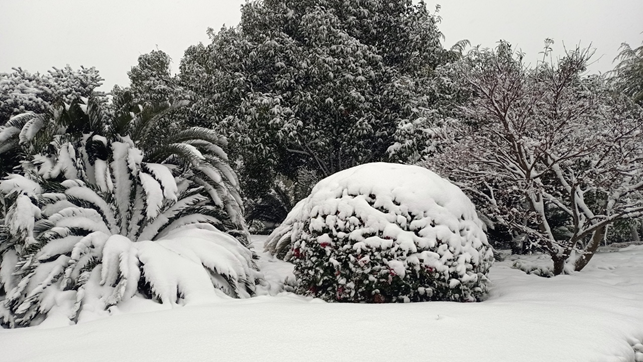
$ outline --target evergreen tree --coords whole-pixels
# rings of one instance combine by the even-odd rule
[[[147,106],[158,105],[168,102],[171,103],[180,97],[180,90],[175,79],[171,73],[171,58],[165,52],[158,50],[154,50],[149,53],[139,56],[137,65],[132,67],[128,74],[131,83],[129,88],[135,103]]]
[[[210,33],[212,44],[194,46],[187,50],[181,65],[181,83],[199,96],[193,109],[197,114],[208,117],[213,127],[225,134],[236,145],[230,151],[243,178],[246,194],[253,198],[266,193],[278,174],[295,180],[301,168],[313,170],[320,178],[354,165],[388,158],[386,150],[394,142],[393,135],[399,123],[414,115],[409,101],[417,96],[416,78],[428,76],[434,67],[448,59],[448,52],[441,48],[437,16],[429,13],[423,3],[373,1],[301,1],[267,0],[248,3],[242,7],[242,18],[238,27]]]

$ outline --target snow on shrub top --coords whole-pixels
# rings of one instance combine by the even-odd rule
[[[493,256],[473,204],[459,188],[427,169],[415,166],[381,163],[371,163],[341,171],[319,182],[313,189],[309,197],[303,200],[295,207],[286,220],[267,240],[266,249],[276,255],[292,261],[303,279],[313,275],[313,280],[303,280],[304,284],[311,284],[302,292],[323,297],[327,283],[341,285],[333,287],[339,299],[368,300],[356,295],[367,290],[381,292],[377,286],[381,279],[394,284],[387,276],[397,276],[401,281],[414,279],[431,284],[435,280],[458,290],[455,296],[444,290],[441,296],[433,295],[415,299],[477,300],[486,290],[486,273]],[[365,290],[346,293],[346,284],[351,289],[363,273],[365,279]],[[335,270],[324,270],[324,263],[333,266]],[[433,286],[417,284],[423,290]],[[417,296],[418,290],[409,290],[411,294]],[[389,300],[396,300],[394,296],[388,295]],[[383,272],[390,273],[382,279]],[[412,288],[410,284],[401,288]]]

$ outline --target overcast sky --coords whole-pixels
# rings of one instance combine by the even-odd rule
[[[222,25],[233,26],[240,21],[240,6],[245,0],[0,0],[0,72],[10,72],[12,67],[20,67],[31,72],[45,72],[52,67],[78,66],[96,67],[105,79],[104,90],[109,90],[115,84],[128,85],[127,71],[137,62],[138,56],[157,48],[168,53],[173,59],[173,70],[176,71],[184,50],[190,45],[207,41],[206,28],[220,29]],[[563,45],[570,49],[579,44],[584,47],[591,45],[597,49],[591,71],[602,72],[610,70],[621,43],[626,42],[638,47],[643,41],[643,0],[442,0],[436,1],[426,0],[431,11],[437,2],[442,6],[440,14],[443,19],[440,28],[444,34],[446,47],[461,39],[469,39],[471,43],[493,48],[499,39],[505,39],[524,51],[529,62],[536,63],[545,38],[555,39],[554,49],[559,54],[563,53]]]

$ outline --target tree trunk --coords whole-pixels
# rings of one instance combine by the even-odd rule
[[[631,241],[639,242],[640,240],[640,238],[639,233],[635,224],[634,223],[630,223],[631,239]]]
[[[525,234],[521,234],[517,236],[513,236],[511,242],[510,241],[511,245],[512,254],[517,255],[521,255],[525,254],[525,251],[524,244],[527,237]]]
[[[566,258],[562,256],[552,256],[553,264],[554,262],[554,267],[553,271],[554,275],[559,275],[563,273],[564,271],[565,264]]]
[[[592,238],[581,256],[575,261],[574,266],[574,271],[581,271],[590,261],[601,242],[604,238],[606,233],[606,226],[604,226],[599,228],[593,233]]]

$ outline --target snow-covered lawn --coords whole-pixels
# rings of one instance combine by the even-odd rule
[[[66,327],[43,326],[16,330],[0,330],[0,361],[347,361],[512,361],[583,361],[643,361],[643,339],[643,246],[631,246],[615,252],[598,254],[585,270],[576,274],[547,279],[529,275],[511,268],[512,260],[497,263],[491,268],[492,290],[489,299],[481,303],[436,302],[405,304],[332,304],[284,293],[277,296],[266,295],[244,300],[235,300],[141,313],[122,314]],[[273,287],[291,273],[290,265],[262,254],[260,265]],[[526,262],[545,263],[545,257],[530,256]],[[255,245],[259,251],[265,237],[255,237]]]

